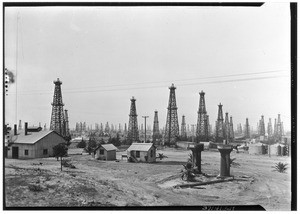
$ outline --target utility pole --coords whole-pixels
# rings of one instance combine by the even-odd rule
[[[148,116],[142,116],[145,120],[145,126],[144,124],[145,128],[145,144],[146,142],[146,118],[150,117]]]

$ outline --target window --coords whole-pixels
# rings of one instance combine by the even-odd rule
[[[43,155],[47,155],[48,154],[48,150],[46,149],[43,150]]]
[[[140,158],[140,151],[136,151],[136,158]]]
[[[24,150],[24,153],[27,157],[28,155],[28,150]]]
[[[104,155],[104,150],[102,149],[100,149],[100,155]]]

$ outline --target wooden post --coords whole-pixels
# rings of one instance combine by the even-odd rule
[[[61,157],[61,172],[62,170],[62,155]]]

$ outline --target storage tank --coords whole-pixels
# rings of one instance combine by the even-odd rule
[[[270,148],[270,154],[273,155],[277,155],[278,156],[282,154],[281,147],[282,146],[278,143],[271,145]]]

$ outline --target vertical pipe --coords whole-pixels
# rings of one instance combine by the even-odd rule
[[[14,124],[14,135],[17,135],[17,126],[18,125]]]
[[[29,123],[25,122],[25,135],[29,134],[26,132],[28,132],[27,127],[28,129],[28,124]]]

